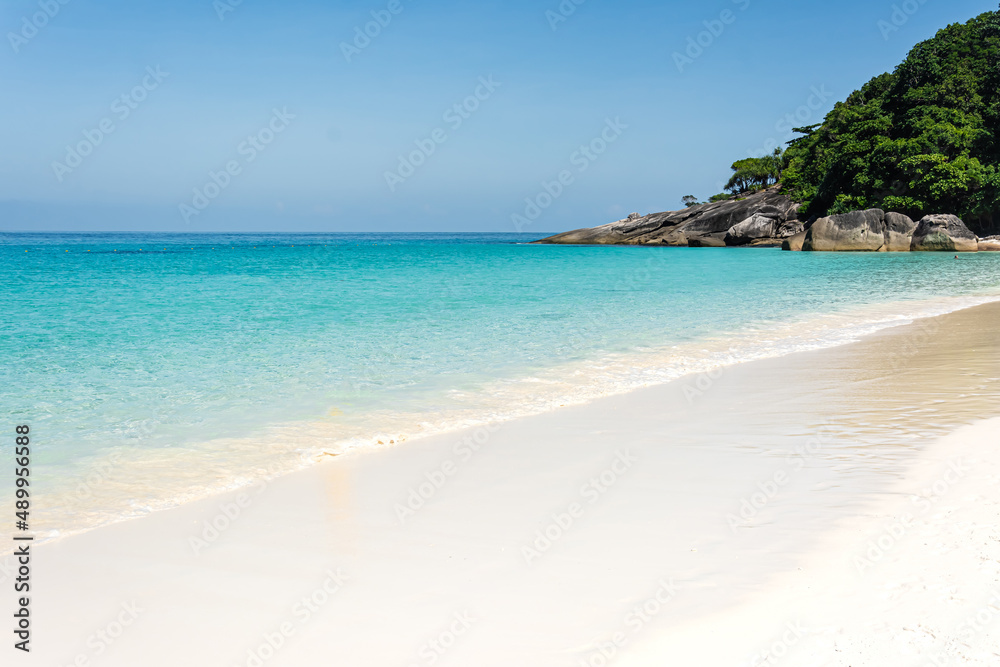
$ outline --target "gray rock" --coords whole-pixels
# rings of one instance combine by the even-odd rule
[[[883,251],[892,252],[905,252],[910,250],[911,240],[917,224],[906,215],[892,212],[887,212],[884,219],[884,242]]]
[[[755,215],[760,215],[778,220],[786,220],[790,212],[786,209],[771,205],[766,205],[759,208]]]
[[[805,230],[804,224],[796,220],[791,220],[779,224],[777,227],[776,238],[780,239],[784,239],[799,235],[800,234],[804,234]]]
[[[822,218],[816,221],[808,231],[803,243],[803,251],[879,251],[885,244],[885,213],[880,209],[870,209],[865,211],[859,211]]]
[[[728,230],[725,239],[725,245],[745,245],[759,239],[774,238],[776,234],[778,223],[776,219],[757,213],[735,225]]]
[[[803,230],[803,231],[795,235],[785,239],[782,245],[782,249],[788,251],[802,251],[807,232]]]
[[[689,243],[687,235],[680,231],[673,230],[661,237],[653,239],[644,239],[639,242],[645,245],[664,245],[676,247],[687,247]]]
[[[688,243],[689,247],[726,247],[727,245],[723,237],[717,234],[715,235],[701,235],[688,238]]]
[[[991,252],[1000,251],[1000,236],[992,236],[984,238],[978,238],[978,250],[981,252]]]
[[[978,252],[978,237],[970,231],[961,219],[954,215],[945,214],[943,215],[929,215],[920,220],[913,234],[910,250],[917,251]]]
[[[620,221],[599,227],[575,230],[556,235],[536,242],[547,244],[683,245],[687,245],[687,239],[710,234],[726,234],[731,227],[757,214],[772,218],[780,223],[796,219],[799,205],[780,193],[780,187],[776,186],[743,198],[698,205],[681,210],[647,215],[637,219]]]

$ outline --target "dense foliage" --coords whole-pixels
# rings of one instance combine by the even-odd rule
[[[736,162],[730,167],[734,172],[725,187],[727,191],[733,194],[739,194],[756,191],[778,183],[781,179],[783,167],[783,154],[781,149],[776,149],[772,155],[759,158],[747,158]]]
[[[1000,220],[1000,12],[988,12],[964,24],[949,25],[933,38],[917,45],[895,71],[876,77],[835,107],[820,125],[797,130],[804,135],[789,144],[782,181],[788,194],[805,205],[806,215],[817,216],[875,207],[901,212],[916,218],[931,213],[954,213],[979,230],[994,228]]]

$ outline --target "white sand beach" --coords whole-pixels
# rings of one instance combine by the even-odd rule
[[[336,665],[367,667],[426,665],[511,666],[966,665],[1000,665],[1000,304],[990,304],[888,330],[849,345],[761,361],[503,424],[370,450],[358,450],[261,485],[34,547],[34,634],[30,665],[258,667]]]

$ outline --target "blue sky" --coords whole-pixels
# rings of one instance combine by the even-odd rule
[[[705,198],[720,191],[733,161],[787,140],[789,125],[818,122],[830,107],[873,76],[892,69],[915,43],[944,26],[996,8],[996,1],[950,0],[866,1],[714,0],[707,2],[648,2],[636,0],[491,1],[374,0],[337,2],[206,0],[148,1],[38,0],[0,3],[0,74],[5,98],[0,110],[0,230],[352,231],[556,231],[611,222],[633,211],[645,213],[679,208],[686,193]]]

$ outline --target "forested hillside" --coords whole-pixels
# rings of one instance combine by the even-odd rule
[[[793,141],[784,155],[781,177],[785,193],[804,204],[804,218],[871,208],[904,213],[916,219],[930,213],[955,213],[980,233],[997,230],[1000,219],[1000,12],[987,12],[966,23],[947,26],[933,38],[916,45],[894,72],[877,76],[836,106],[819,125],[798,129],[803,136]]]

